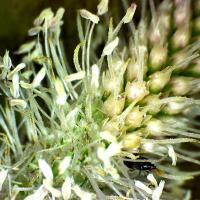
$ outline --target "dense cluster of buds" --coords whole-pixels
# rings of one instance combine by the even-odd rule
[[[190,191],[182,187],[186,180],[200,174],[200,171],[183,172],[176,165],[183,165],[188,162],[199,165],[198,154],[188,148],[181,143],[194,143],[195,147],[199,148],[200,138],[199,124],[196,118],[200,112],[199,86],[200,80],[199,41],[200,25],[200,1],[180,0],[165,0],[156,8],[153,0],[143,1],[142,6],[141,18],[137,25],[133,23],[134,14],[137,6],[133,3],[127,8],[124,16],[116,26],[110,18],[108,29],[108,36],[101,54],[96,55],[100,35],[93,35],[95,27],[100,26],[106,33],[107,28],[105,24],[100,24],[101,15],[105,15],[108,11],[109,0],[101,0],[97,7],[97,14],[92,13],[85,9],[78,10],[77,22],[80,44],[75,48],[73,60],[76,73],[69,73],[72,71],[66,59],[60,35],[64,9],[60,8],[55,15],[49,8],[44,10],[34,21],[34,27],[29,30],[29,36],[36,36],[33,40],[21,46],[16,53],[24,55],[21,64],[14,66],[7,51],[0,62],[0,93],[2,100],[0,106],[1,155],[0,164],[0,197],[7,199],[24,199],[28,200],[59,199],[79,199],[84,200],[103,199],[151,199],[155,200],[164,199],[190,199],[191,195]],[[119,32],[125,26],[129,26],[129,33],[123,37]],[[150,13],[146,11],[150,7]]]

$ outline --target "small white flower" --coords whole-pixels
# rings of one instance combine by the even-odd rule
[[[51,168],[49,164],[43,159],[39,159],[38,163],[39,165],[39,167],[43,174],[46,179],[52,182],[53,180],[53,173]]]
[[[177,158],[176,154],[172,145],[168,145],[168,154],[169,156],[172,160],[172,165],[176,166],[174,165],[176,165]]]
[[[135,186],[141,189],[147,193],[150,194],[154,193],[153,192],[153,191],[143,183],[141,181],[137,181],[137,179],[135,182]]]
[[[58,168],[59,172],[59,174],[63,174],[65,171],[70,165],[71,160],[71,156],[66,156],[60,163]]]
[[[46,74],[46,68],[44,67],[42,67],[35,77],[32,83],[32,85],[34,88],[38,87],[41,83],[41,82],[44,78]]]
[[[99,22],[99,17],[98,16],[93,14],[85,9],[81,9],[80,12],[81,17],[86,18],[84,19],[89,19],[91,21],[96,24]]]
[[[158,187],[154,190],[152,196],[152,200],[160,200],[161,195],[164,187],[165,181],[163,180],[161,180]]]
[[[104,50],[103,51],[103,55],[111,55],[114,49],[118,46],[119,40],[119,39],[117,36],[115,39],[105,46]]]
[[[8,170],[6,170],[2,169],[0,172],[0,192],[2,190],[2,186],[7,176],[8,172]]]

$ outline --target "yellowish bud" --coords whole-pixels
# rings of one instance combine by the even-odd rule
[[[172,38],[172,44],[175,49],[183,48],[184,47],[189,43],[190,37],[190,31],[189,26],[186,26],[182,27],[178,29],[177,30],[174,34]]]
[[[135,101],[137,102],[141,100],[147,95],[148,95],[149,91],[147,90],[145,82],[134,82],[130,83],[128,82],[126,86],[125,91],[127,98],[129,102]]]
[[[174,95],[181,96],[185,95],[190,92],[191,88],[189,84],[189,81],[192,79],[189,77],[175,77],[177,78],[173,78],[171,82],[172,86],[172,91]]]
[[[148,106],[148,108],[147,112],[152,115],[157,114],[159,111],[160,113],[161,108],[161,104],[156,104],[156,102],[160,101],[159,95],[150,95],[146,97],[145,97],[143,101],[141,102]]]
[[[154,71],[159,70],[165,62],[166,62],[167,58],[168,51],[167,46],[162,47],[164,46],[157,44],[159,45],[155,45],[151,50],[149,60],[150,60],[151,70]]]
[[[128,150],[130,150],[135,149],[140,147],[141,141],[141,137],[140,137],[137,135],[133,133],[129,134],[128,134],[123,137],[122,142],[122,148]]]
[[[140,109],[138,107],[133,109],[132,110],[127,116],[125,120],[125,124],[129,127],[132,128],[136,128],[141,126],[143,119],[144,113],[138,110]]]
[[[111,117],[121,114],[121,113],[123,110],[125,102],[125,98],[123,97],[117,96],[119,97],[115,97],[112,95],[110,96],[109,96],[107,100],[104,103],[103,107],[106,114],[110,117]]]
[[[182,102],[169,102],[163,109],[164,112],[170,115],[177,114],[181,113],[186,108],[186,104]]]
[[[157,119],[152,119],[149,121],[148,122],[146,126],[146,129],[148,133],[154,136],[161,136],[162,134],[163,129],[163,125],[161,121]]]
[[[165,68],[164,70],[157,72],[156,72],[150,76],[150,79],[148,83],[150,88],[150,91],[154,93],[157,93],[161,91],[166,85],[169,81],[171,76],[172,70],[171,68]]]

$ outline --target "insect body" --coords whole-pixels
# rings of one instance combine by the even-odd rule
[[[138,158],[142,161],[137,161],[136,162],[132,161],[124,161],[124,163],[128,168],[132,169],[136,169],[142,171],[151,171],[157,168],[156,167],[153,163],[152,163],[148,161],[145,161],[149,159],[145,158],[146,157],[140,157]],[[143,161],[141,160],[145,160],[144,161]]]

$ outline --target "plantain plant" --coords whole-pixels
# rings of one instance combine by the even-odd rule
[[[85,9],[79,10],[76,20],[80,42],[74,50],[73,67],[68,64],[60,36],[64,9],[60,7],[55,15],[50,8],[44,9],[34,22],[34,26],[28,32],[32,39],[20,47],[16,53],[22,55],[22,62],[15,67],[12,63],[8,50],[0,60],[0,131],[1,135],[0,180],[0,193],[1,199],[23,199],[27,200],[60,199],[79,199],[83,200],[102,199],[120,200],[124,199],[151,199],[155,200],[164,199],[191,199],[191,191],[182,186],[186,181],[200,174],[200,171],[185,171],[180,168],[191,163],[199,165],[199,152],[194,151],[192,147],[199,148],[200,136],[198,117],[200,109],[199,104],[200,62],[199,58],[200,8],[200,1],[180,0],[166,0],[156,7],[153,0],[143,0],[140,19],[139,23],[134,23],[134,15],[137,5],[133,3],[128,7],[126,1],[121,1],[126,10],[123,18],[116,24],[112,17],[108,17],[108,8],[109,0],[101,0],[97,7],[97,14],[92,13]],[[187,145],[182,143],[193,143]]]

